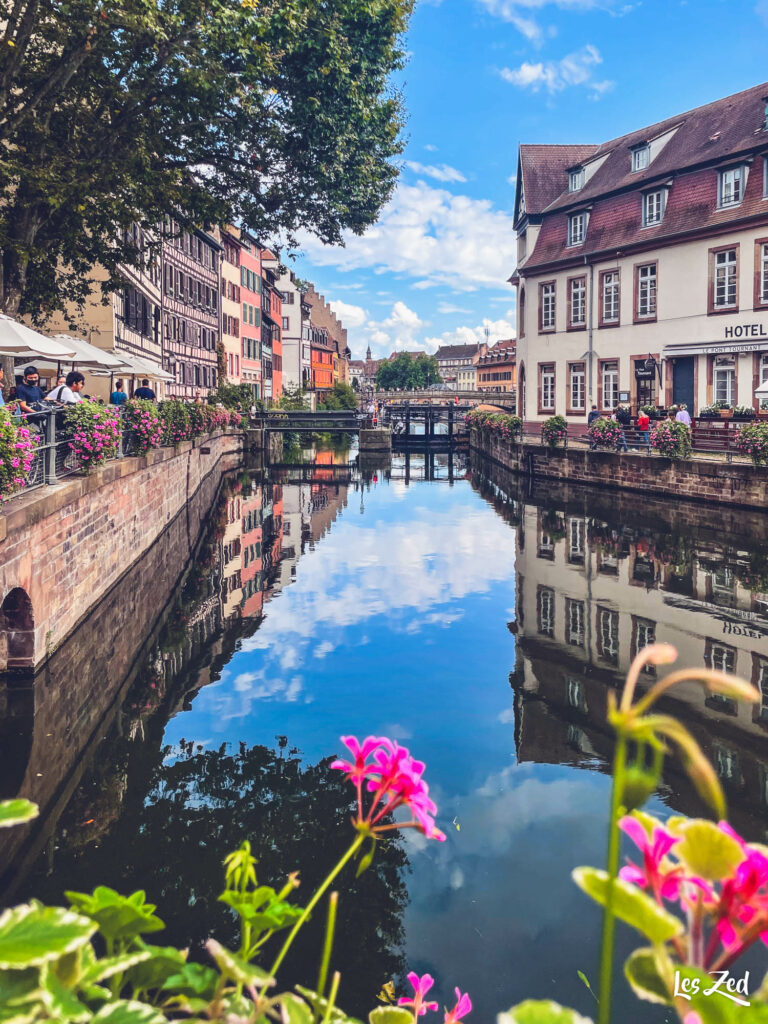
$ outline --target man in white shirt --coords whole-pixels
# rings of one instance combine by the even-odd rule
[[[81,403],[83,399],[80,393],[84,387],[85,379],[83,375],[76,371],[71,371],[66,378],[66,383],[55,388],[46,395],[46,400],[64,405]]]

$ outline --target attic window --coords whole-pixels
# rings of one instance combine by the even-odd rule
[[[573,193],[580,190],[584,187],[585,179],[585,172],[583,167],[572,169],[569,173],[569,192]]]
[[[632,160],[631,169],[633,173],[647,168],[650,162],[650,147],[647,143],[632,149]]]

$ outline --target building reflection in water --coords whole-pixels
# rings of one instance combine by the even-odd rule
[[[768,593],[765,522],[751,513],[651,501],[640,495],[623,495],[537,482],[529,494],[527,481],[513,479],[501,469],[476,463],[473,476],[517,527],[516,620],[509,626],[516,635],[516,661],[510,679],[516,695],[516,748],[519,761],[581,765],[607,771],[613,747],[613,734],[606,720],[607,690],[621,688],[631,661],[642,648],[653,642],[671,643],[679,652],[677,667],[700,665],[737,674],[755,684],[763,699],[754,707],[707,693],[696,683],[676,688],[660,707],[686,722],[717,771],[726,792],[732,823],[754,840],[765,841],[768,794]],[[706,812],[675,757],[666,760],[662,796],[670,807],[691,815]],[[671,668],[647,666],[641,679],[640,694]]]

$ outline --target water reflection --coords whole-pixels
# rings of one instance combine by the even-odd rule
[[[701,508],[555,486],[533,490],[494,466],[437,455],[431,475],[425,453],[367,465],[352,452],[323,452],[232,476],[210,518],[210,535],[160,619],[143,639],[144,649],[99,737],[82,744],[79,774],[63,763],[59,794],[44,813],[45,852],[32,866],[34,849],[14,861],[15,896],[59,899],[63,889],[96,883],[144,887],[173,924],[168,940],[198,943],[204,936],[203,916],[215,915],[221,856],[246,835],[256,844],[266,882],[301,864],[307,891],[346,841],[350,794],[327,767],[342,732],[387,734],[407,743],[428,765],[427,776],[449,838],[443,846],[409,835],[386,849],[374,874],[361,880],[357,901],[344,899],[344,1005],[362,1016],[382,982],[407,967],[437,975],[440,1001],[449,1004],[454,983],[471,992],[479,1021],[527,996],[548,997],[594,1012],[576,970],[595,978],[600,916],[569,880],[572,867],[603,862],[611,737],[605,720],[606,690],[619,684],[634,652],[654,639],[674,642],[686,664],[706,663],[739,671],[768,693],[764,552],[768,528],[761,514]],[[667,706],[690,725],[723,777],[736,824],[752,839],[763,838],[765,815],[764,713],[711,703],[693,687]],[[686,779],[669,768],[656,810],[701,811]],[[665,1013],[637,1005],[622,983],[617,998],[619,1020],[663,1021]],[[291,969],[312,981],[316,969],[315,936],[308,936]],[[17,738],[24,736],[31,708],[16,696]],[[619,959],[638,943],[622,930]],[[77,716],[67,735],[79,743]],[[108,662],[92,649],[98,672]],[[226,937],[227,918],[215,923]]]

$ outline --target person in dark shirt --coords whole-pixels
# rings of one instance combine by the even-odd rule
[[[156,394],[149,386],[149,380],[144,378],[141,382],[141,386],[134,392],[134,397],[141,399],[156,400]]]
[[[39,384],[39,375],[37,369],[33,366],[27,366],[24,371],[22,382],[16,386],[16,395],[21,411],[28,414],[36,411],[32,404],[43,401],[43,391]]]
[[[598,410],[596,405],[593,404],[590,412],[588,416],[588,425],[591,425],[596,419],[600,418],[600,414]]]

